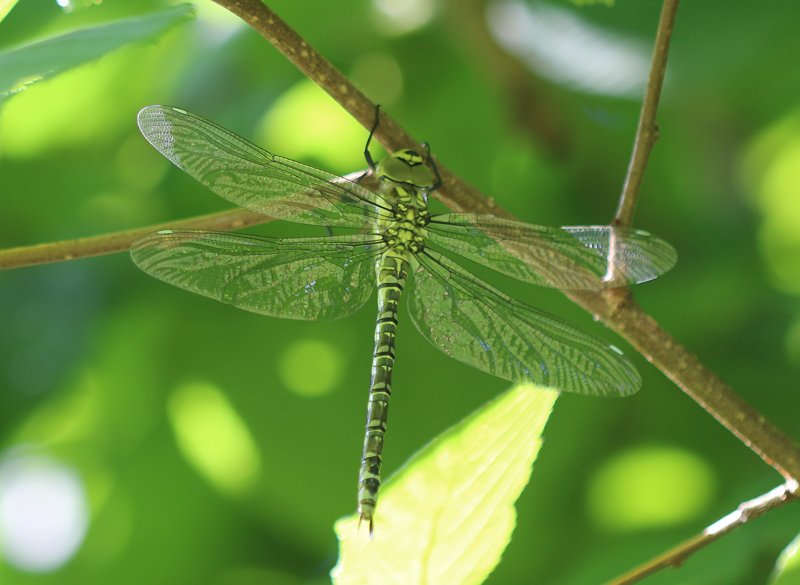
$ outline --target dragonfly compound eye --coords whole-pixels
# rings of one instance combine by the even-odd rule
[[[603,340],[507,296],[460,265],[448,255],[454,255],[528,284],[573,291],[594,291],[650,280],[672,268],[678,256],[669,244],[645,232],[608,226],[544,227],[487,215],[457,213],[430,215],[425,195],[442,183],[433,160],[407,148],[381,161],[375,173],[384,183],[375,191],[267,152],[224,129],[185,110],[164,106],[150,106],[139,112],[138,123],[146,139],[173,163],[226,200],[262,215],[308,225],[351,229],[354,233],[285,239],[214,231],[166,230],[144,236],[132,244],[131,257],[144,272],[174,285],[256,313],[287,319],[331,321],[350,315],[364,305],[377,288],[378,304],[366,424],[358,485],[358,513],[372,535],[394,365],[399,301],[411,269],[417,276],[407,304],[412,321],[429,343],[453,358],[499,378],[590,395],[624,396],[641,387],[642,378],[620,351]]]

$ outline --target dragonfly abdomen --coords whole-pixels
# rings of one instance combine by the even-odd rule
[[[364,445],[358,483],[358,512],[362,520],[369,523],[370,537],[373,532],[373,519],[377,501],[377,496],[381,481],[380,474],[384,438],[386,430],[389,400],[391,395],[391,379],[395,356],[395,338],[397,326],[398,303],[407,279],[409,270],[409,254],[390,248],[379,260],[376,266],[378,281],[378,317],[376,322],[371,384],[370,386]]]

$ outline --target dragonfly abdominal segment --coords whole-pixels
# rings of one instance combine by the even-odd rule
[[[408,277],[409,263],[406,253],[390,249],[381,258],[376,267],[378,275],[378,317],[376,322],[372,372],[368,404],[366,428],[358,485],[358,512],[362,521],[368,521],[371,536],[373,532],[373,518],[377,501],[377,495],[381,481],[380,475],[384,437],[386,430],[389,398],[391,397],[391,380],[395,356],[395,340],[398,318],[398,303],[406,281]]]
[[[433,178],[427,167],[422,166],[422,157],[412,150],[404,150],[396,156],[385,159],[378,165],[378,173],[382,182],[382,194],[394,204],[393,217],[389,220],[378,220],[378,228],[389,248],[376,261],[378,308],[366,427],[358,485],[358,511],[361,521],[368,521],[370,537],[373,533],[373,520],[381,478],[382,453],[387,421],[389,400],[391,396],[391,379],[395,356],[395,341],[398,319],[398,303],[407,279],[413,256],[424,251],[424,228],[431,221],[423,189],[430,188]]]
[[[356,182],[277,156],[194,114],[167,106],[150,106],[139,112],[138,123],[147,140],[178,167],[233,204],[276,219],[324,227],[352,229],[352,234],[301,238],[277,238],[211,231],[167,230],[145,236],[131,246],[132,260],[145,272],[168,283],[259,314],[288,319],[333,321],[350,315],[363,306],[377,287],[378,305],[366,426],[358,486],[358,513],[373,531],[395,351],[399,299],[407,282],[411,283],[407,304],[412,322],[431,344],[456,360],[506,380],[596,396],[625,396],[638,391],[642,379],[629,360],[617,348],[567,322],[511,298],[468,271],[442,252],[465,258],[526,283],[565,290],[600,290],[644,282],[663,274],[675,264],[677,256],[670,244],[646,232],[605,226],[554,228],[470,213],[430,214],[425,196],[438,187],[439,176],[425,164],[426,158],[412,150],[403,150],[375,165],[367,155],[370,172]]]

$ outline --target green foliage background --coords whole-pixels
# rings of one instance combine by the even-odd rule
[[[85,543],[72,562],[51,574],[32,576],[0,564],[3,583],[324,583],[337,555],[333,521],[353,511],[375,316],[372,306],[339,323],[302,323],[263,318],[163,285],[139,272],[124,254],[0,272],[0,439],[5,448],[33,443],[76,468],[87,486],[92,515]],[[800,77],[800,4],[790,0],[684,2],[679,12],[659,121],[661,132],[644,184],[635,224],[670,241],[681,255],[674,271],[635,290],[637,300],[654,318],[774,423],[796,439],[800,423],[797,376],[800,356]],[[200,114],[269,149],[298,137],[263,129],[262,119],[303,77],[268,43],[247,27],[233,28],[201,4],[201,19],[37,85],[7,100],[0,112],[0,248],[96,235],[226,209],[228,205],[163,160],[139,135],[134,118],[141,107],[156,103],[175,105]],[[564,395],[557,401],[530,484],[518,502],[518,528],[490,583],[596,583],[611,578],[680,541],[779,483],[781,478],[623,342],[559,294],[494,277],[503,291],[572,321],[622,347],[643,373],[644,388],[630,399],[610,400]],[[558,147],[535,138],[516,118],[505,87],[493,78],[461,18],[469,3],[441,3],[431,23],[404,36],[382,34],[365,0],[277,0],[269,5],[339,68],[380,101],[382,72],[357,67],[378,53],[398,65],[403,89],[385,109],[419,139],[429,141],[440,160],[521,219],[544,225],[606,224],[612,219],[630,151],[640,103],[576,92],[533,77],[542,109],[557,130]],[[429,346],[406,319],[401,322],[385,470],[396,470],[414,451],[506,388],[507,383],[456,362]],[[650,447],[672,447],[701,461],[714,493],[683,519],[631,527],[596,520],[596,478],[620,454]],[[258,446],[261,464],[254,484],[233,493],[216,488],[181,454],[166,407],[175,390],[194,381],[211,385],[224,394]],[[747,526],[696,556],[679,571],[652,576],[648,583],[764,583],[779,552],[798,533],[798,510],[790,506]],[[111,0],[67,14],[52,1],[25,0],[0,23],[0,49],[164,7],[163,3]],[[333,348],[344,369],[330,394],[313,398],[288,391],[286,376],[301,375],[308,363],[281,370],[287,347],[311,339]],[[553,3],[595,24],[652,45],[660,2],[620,0],[614,6]],[[361,168],[364,132],[316,129],[300,116],[294,124],[319,150],[310,149],[304,161],[342,174]],[[269,224],[249,231],[276,235],[298,233],[302,226]],[[353,150],[338,169],[325,153]],[[666,496],[651,486],[648,496],[657,506]]]

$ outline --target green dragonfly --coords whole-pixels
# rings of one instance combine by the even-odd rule
[[[607,227],[545,227],[491,216],[467,213],[429,214],[427,196],[440,182],[417,151],[404,149],[375,165],[366,150],[369,171],[354,181],[274,155],[215,124],[182,109],[153,105],[140,111],[137,122],[145,138],[168,159],[225,200],[271,218],[331,228],[352,228],[353,234],[298,238],[276,238],[209,231],[160,231],[137,240],[131,247],[132,260],[145,272],[168,283],[256,313],[287,319],[330,321],[346,317],[363,306],[377,287],[378,307],[365,437],[358,484],[358,512],[372,535],[394,361],[399,299],[410,274],[414,276],[408,302],[410,317],[421,334],[439,350],[464,363],[506,380],[596,396],[624,396],[636,392],[642,383],[639,373],[618,348],[566,322],[511,298],[456,264],[438,250],[449,252],[530,284],[566,290],[599,290],[648,281],[669,270],[676,263],[677,253],[668,243],[643,231]]]

